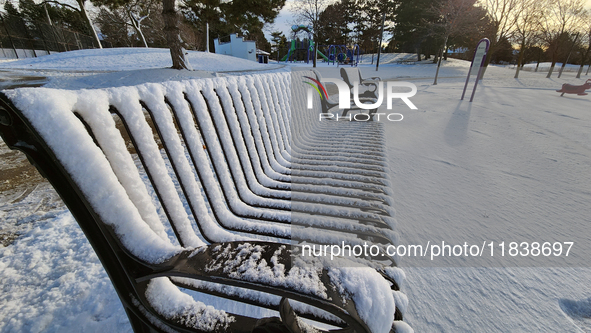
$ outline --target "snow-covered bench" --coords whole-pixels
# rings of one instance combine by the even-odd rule
[[[346,68],[342,67],[340,71],[340,75],[349,88],[351,95],[352,101],[354,97],[354,89],[356,83],[359,90],[358,98],[361,103],[369,102],[374,104],[378,98],[378,94],[384,93],[379,91],[378,83],[382,80],[380,77],[363,78],[359,69],[360,68]],[[378,110],[376,109],[369,113],[374,113]]]
[[[417,60],[415,59],[400,59],[402,60],[397,60],[396,63],[399,64],[411,65],[415,65]]]
[[[387,332],[391,328],[403,331],[409,328],[400,321],[406,305],[405,296],[397,291],[404,274],[393,265],[361,260],[355,268],[342,259],[336,261],[290,254],[301,249],[289,246],[292,237],[308,243],[331,244],[340,239],[352,245],[364,240],[384,244],[395,239],[383,153],[379,149],[380,124],[320,123],[309,119],[316,109],[291,115],[290,82],[288,74],[269,74],[247,77],[234,77],[94,90],[67,91],[40,88],[6,91],[0,103],[0,133],[10,148],[22,150],[58,191],[95,249],[121,298],[134,330],[223,331],[250,331],[257,326],[278,325],[293,332],[307,326],[294,314],[335,326],[352,328],[357,332]],[[282,323],[259,319],[247,311],[240,315],[205,306],[193,291],[279,311]],[[343,144],[342,137],[358,141],[358,147]]]

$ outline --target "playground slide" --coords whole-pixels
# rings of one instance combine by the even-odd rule
[[[318,51],[316,52],[324,59],[328,62],[329,61],[328,57],[325,56],[322,52]],[[312,51],[313,53],[314,47],[314,42],[312,42],[310,46],[310,51]]]
[[[287,61],[290,55],[293,54],[296,49],[296,41],[294,40],[292,40],[289,52],[280,60],[283,61]],[[327,61],[329,61],[328,57],[325,56],[322,52],[318,51],[318,53],[321,57]],[[312,51],[313,53],[314,47],[314,43],[313,41],[310,45],[310,51]]]
[[[328,62],[329,61],[328,57],[325,56],[322,52],[318,51],[318,54],[324,59]]]

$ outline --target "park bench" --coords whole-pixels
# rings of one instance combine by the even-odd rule
[[[586,90],[591,89],[591,79],[588,79],[583,85],[579,85],[563,84],[561,89],[556,91],[561,93],[562,97],[565,93],[570,94],[576,94],[582,96],[587,95]]]
[[[376,93],[378,90],[378,83],[382,80],[378,77],[373,77],[365,79],[362,77],[361,72],[358,68],[341,68],[340,73],[343,80],[348,86],[351,91],[351,98],[353,98],[353,91],[355,82],[358,82],[359,86],[359,99],[361,103],[368,101],[375,102],[378,97]]]
[[[414,65],[416,64],[416,60],[410,59],[403,59],[401,60],[397,60],[396,62],[397,64],[410,65]]]
[[[320,99],[320,108],[322,113],[338,113],[339,107],[339,101],[335,99],[327,93],[324,97]],[[355,106],[351,107],[352,108],[342,109],[340,117],[347,117],[347,113],[350,111],[355,111],[362,112],[363,110]],[[326,85],[327,82],[317,70],[313,70],[315,78],[313,78],[321,84]],[[372,111],[375,112],[375,110]]]
[[[404,55],[400,58],[396,60],[397,65],[398,64],[415,65],[417,61],[417,56],[413,54],[408,54]]]
[[[38,88],[4,91],[0,99],[0,134],[10,148],[22,150],[45,178],[55,187],[91,243],[115,287],[135,331],[232,332],[270,331],[305,332],[307,325],[300,317],[358,332],[409,331],[408,326],[401,321],[407,298],[398,290],[404,276],[392,257],[379,262],[364,258],[340,258],[336,260],[302,256],[300,243],[311,244],[359,244],[364,241],[383,246],[396,240],[390,187],[381,139],[382,128],[379,123],[317,122],[320,100],[314,99],[314,109],[305,109],[303,99],[292,96],[306,92],[286,73],[185,81],[105,89],[72,91]],[[204,294],[277,311],[281,319],[230,313],[206,305],[198,299]]]

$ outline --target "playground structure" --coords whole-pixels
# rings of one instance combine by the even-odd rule
[[[302,59],[308,64],[310,60],[313,56],[315,43],[312,38],[312,27],[309,25],[294,25],[291,27],[292,31],[292,37],[288,53],[280,60],[286,62],[290,61],[294,62],[301,58],[301,51],[305,52],[305,57]],[[318,46],[319,50],[321,48],[327,50],[326,55],[318,50],[317,49],[317,54],[323,58],[325,62],[340,65],[346,65],[357,66],[360,61],[360,53],[361,51],[359,45],[355,44],[351,47],[343,45]],[[308,38],[300,41],[296,38],[299,32],[306,32]]]
[[[334,64],[342,65],[346,65],[357,66],[360,61],[360,49],[359,45],[355,44],[351,47],[344,45],[329,45],[327,48],[327,62]]]
[[[291,58],[292,62],[296,61],[297,57],[296,55],[297,51],[305,51],[306,53],[304,60],[308,64],[314,52],[314,42],[312,39],[312,27],[308,25],[294,25],[291,27],[292,31],[292,38],[290,48],[287,54],[280,60],[282,61],[288,62]],[[298,33],[303,31],[308,33],[308,38],[302,41],[298,41],[296,37]],[[318,51],[317,54],[321,56],[325,61],[329,61],[328,57],[325,56],[322,52]]]

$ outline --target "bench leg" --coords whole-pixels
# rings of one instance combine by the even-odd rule
[[[127,308],[125,308],[126,313],[128,317],[134,333],[157,333],[159,332],[155,330],[150,326],[148,325],[141,319],[132,311]]]
[[[376,112],[377,114],[378,108],[371,110],[369,110],[368,114],[370,117],[370,121],[374,121],[374,116]]]

